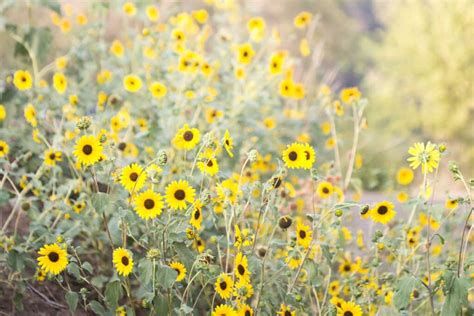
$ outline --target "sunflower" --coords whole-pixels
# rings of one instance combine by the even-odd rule
[[[9,152],[9,146],[5,141],[1,140],[0,141],[0,158],[6,156]]]
[[[408,153],[412,156],[407,159],[410,163],[410,166],[414,169],[418,168],[421,164],[422,173],[431,173],[434,169],[438,168],[438,166],[440,159],[440,153],[436,147],[436,145],[429,142],[425,145],[424,143],[416,143],[411,147],[409,148]]]
[[[139,164],[133,163],[125,167],[122,170],[120,178],[120,183],[130,192],[134,191],[135,192],[140,190],[144,185],[147,178],[147,173]]]
[[[397,173],[397,182],[402,185],[406,185],[410,184],[413,180],[414,176],[414,174],[412,170],[408,168],[400,168]]]
[[[52,149],[50,149],[46,151],[44,155],[44,161],[46,165],[51,166],[55,166],[57,161],[62,161],[62,153],[59,151],[55,151]]]
[[[95,136],[91,135],[85,135],[77,140],[74,153],[79,163],[88,166],[90,166],[101,160],[103,148],[99,140]]]
[[[120,248],[116,248],[113,252],[113,262],[117,271],[119,275],[127,276],[132,272],[134,264],[131,252],[129,250],[119,247]]]
[[[219,170],[219,167],[217,161],[215,157],[215,153],[211,150],[206,150],[205,152],[200,154],[199,156],[200,160],[197,164],[198,168],[200,169],[202,173],[208,174],[211,176],[215,175]]]
[[[337,307],[337,316],[362,316],[362,310],[360,306],[352,302],[346,302],[345,301],[341,302],[340,307]]]
[[[167,93],[167,89],[165,85],[159,82],[152,82],[149,87],[149,90],[154,98],[159,99],[163,98]]]
[[[178,149],[181,149],[188,150],[192,149],[199,143],[200,139],[200,133],[198,129],[189,127],[186,123],[177,133],[173,139],[172,142],[174,146]]]
[[[384,201],[375,205],[375,207],[369,211],[371,217],[373,221],[378,222],[384,224],[386,224],[396,215],[396,211],[394,211],[394,206],[391,202],[385,201]]]
[[[242,193],[242,192],[239,188],[238,184],[235,180],[231,178],[232,179],[227,179],[218,184],[216,189],[219,201],[226,201],[226,200],[231,203],[229,204],[234,204],[236,203],[238,198]]]
[[[234,272],[239,279],[248,282],[250,281],[250,272],[248,269],[248,262],[247,257],[240,252],[239,252],[236,257],[234,267]]]
[[[178,181],[174,181],[167,186],[166,191],[166,199],[167,203],[171,209],[178,210],[185,209],[187,205],[186,202],[190,203],[194,203],[195,193],[195,189],[191,186],[190,186],[188,182],[184,180],[180,180]]]
[[[252,60],[255,54],[255,52],[252,47],[250,43],[246,43],[238,47],[237,52],[237,59],[239,63],[245,65],[249,64]]]
[[[301,265],[303,260],[303,256],[301,252],[296,248],[292,247],[288,247],[288,250],[286,255],[285,262],[291,270],[296,269]]]
[[[148,18],[151,22],[155,22],[159,19],[160,13],[159,15],[159,10],[156,6],[152,5],[146,7],[146,14]]]
[[[334,191],[334,187],[333,186],[330,182],[326,181],[323,181],[318,184],[317,191],[318,196],[323,199],[326,199],[330,197]]]
[[[43,271],[47,273],[51,273],[57,275],[61,273],[66,268],[68,264],[67,251],[61,247],[56,243],[52,244],[47,244],[42,247],[37,253],[41,256],[37,258],[38,264]]]
[[[297,243],[306,249],[308,248],[311,242],[312,238],[312,231],[311,231],[309,226],[305,225],[301,222],[298,222],[296,226],[296,231]]]
[[[183,280],[186,276],[186,271],[187,271],[185,267],[182,263],[174,261],[175,262],[171,262],[169,266],[177,272],[176,282],[179,282]]]
[[[238,312],[237,310],[238,316],[253,316],[254,314],[254,312],[252,308],[247,304],[241,304],[239,307]]]
[[[252,284],[242,279],[239,280],[234,285],[234,296],[236,297],[236,301],[243,300],[253,297],[254,291]]]
[[[76,201],[73,205],[73,209],[78,215],[86,206],[86,205],[85,201]]]
[[[33,83],[31,74],[28,71],[24,70],[19,70],[15,72],[13,80],[13,83],[17,89],[21,91],[25,90],[29,90],[32,86]]]
[[[233,140],[230,135],[229,131],[228,132],[227,128],[223,139],[224,147],[231,158],[233,157],[232,149],[233,151]]]
[[[357,265],[349,260],[348,259],[344,259],[344,261],[339,265],[338,270],[341,275],[345,276],[349,275],[353,273],[357,270]]]
[[[53,77],[53,86],[55,89],[59,94],[63,94],[66,91],[67,87],[67,80],[66,76],[62,73],[55,73]]]
[[[205,249],[205,243],[199,236],[195,236],[197,237],[195,238],[193,244],[196,249],[199,253],[202,253]]]
[[[152,219],[160,215],[162,211],[163,206],[162,197],[160,194],[154,192],[154,191],[150,189],[141,193],[136,197],[135,202],[135,210],[138,215],[143,219],[147,220],[148,219]]]
[[[312,18],[312,14],[308,12],[304,11],[300,13],[294,18],[294,23],[295,27],[299,28],[303,28],[305,27],[311,22]]]
[[[284,304],[281,304],[280,309],[276,314],[282,316],[296,316],[296,313],[291,307]]]
[[[297,168],[301,168],[306,166],[305,162],[306,160],[306,155],[304,151],[304,146],[298,143],[294,143],[292,144],[287,146],[287,150],[283,151],[282,158],[285,163],[286,167],[291,168],[289,169]]]
[[[340,282],[338,280],[334,280],[329,284],[328,293],[332,296],[337,296],[340,292],[341,291]]]
[[[237,312],[230,306],[225,304],[220,304],[222,305],[217,306],[212,313],[212,315],[210,316],[238,316]]]
[[[351,88],[346,88],[341,91],[340,96],[341,100],[345,103],[348,104],[354,103],[352,102],[357,101],[359,100],[361,96],[361,93],[356,86]]]
[[[142,85],[142,81],[141,81],[140,77],[139,77],[135,75],[132,74],[125,76],[123,80],[123,83],[125,90],[133,93],[137,92],[141,89]]]
[[[123,12],[129,16],[133,16],[135,15],[137,10],[135,4],[134,4],[131,2],[126,2],[122,7]]]
[[[196,200],[196,201],[194,204],[193,210],[191,215],[190,224],[197,229],[200,229],[203,217],[202,214],[202,209],[203,205],[200,200]]]
[[[32,127],[36,127],[38,122],[36,116],[36,111],[35,107],[32,104],[28,104],[24,109],[24,116],[26,120]]]
[[[228,275],[224,273],[221,273],[217,279],[215,285],[215,289],[218,294],[224,299],[230,299],[232,295],[233,291],[233,282],[232,278]]]
[[[452,210],[456,208],[457,208],[458,204],[459,204],[458,199],[447,199],[445,203],[445,208]]]
[[[313,147],[306,143],[303,146],[303,153],[304,153],[303,157],[304,157],[303,161],[304,161],[302,164],[304,169],[311,169],[316,159],[316,155],[315,151]]]

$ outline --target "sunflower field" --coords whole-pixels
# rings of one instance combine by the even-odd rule
[[[325,43],[314,39],[321,19],[316,8],[290,17],[286,29],[278,29],[272,22],[252,13],[241,1],[223,0],[194,1],[187,9],[177,1],[91,1],[79,6],[47,0],[2,1],[0,5],[0,41],[13,47],[0,68],[0,315],[210,315],[214,316],[295,315],[359,316],[364,315],[474,315],[474,276],[472,174],[460,167],[447,144],[426,139],[407,144],[399,154],[405,163],[397,166],[384,191],[367,192],[365,160],[360,147],[369,128],[366,114],[378,110],[357,86],[336,87],[332,73],[321,67]],[[29,23],[33,11],[41,16],[40,23]],[[438,180],[443,176],[449,180],[443,184]]]

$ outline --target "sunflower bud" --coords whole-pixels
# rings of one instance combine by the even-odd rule
[[[438,147],[439,152],[441,153],[445,152],[447,148],[445,144],[440,144]]]
[[[249,161],[252,162],[256,161],[258,158],[258,151],[254,149],[253,149],[251,150],[247,153],[247,154]]]
[[[369,205],[365,205],[361,208],[360,215],[364,215],[368,213],[367,212],[369,211]]]
[[[160,250],[159,250],[155,248],[151,248],[147,253],[147,257],[148,259],[152,259],[158,257],[160,254]]]
[[[92,122],[92,121],[91,117],[87,116],[82,116],[78,121],[76,125],[77,128],[81,130],[86,130],[91,126]]]
[[[157,161],[159,166],[162,166],[166,165],[168,158],[167,154],[165,150],[160,150],[158,153],[157,157]]]
[[[314,181],[319,181],[320,179],[319,173],[318,173],[317,169],[313,168],[312,170],[311,168],[311,179]]]
[[[343,215],[343,211],[340,209],[339,209],[335,211],[335,216],[337,217],[341,217]]]
[[[107,136],[105,134],[101,134],[99,140],[99,142],[103,144],[104,143],[107,141]]]

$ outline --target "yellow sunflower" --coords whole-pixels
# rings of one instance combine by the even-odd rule
[[[167,89],[165,85],[159,82],[152,82],[149,87],[149,90],[154,98],[159,99],[163,98],[167,93]]]
[[[17,89],[21,91],[30,89],[32,86],[33,82],[31,74],[28,71],[24,70],[19,70],[15,72],[13,80],[13,83]]]
[[[445,203],[445,208],[453,210],[452,209],[458,208],[457,207],[459,203],[457,199],[447,199]]]
[[[200,237],[196,236],[196,237],[193,244],[196,249],[199,253],[202,253],[205,249],[205,244],[203,240]]]
[[[44,161],[46,165],[51,166],[55,166],[56,164],[56,162],[58,162],[62,161],[62,153],[59,151],[55,151],[52,149],[50,149],[46,151],[44,155]]]
[[[221,273],[217,279],[215,285],[215,289],[218,294],[224,299],[229,299],[232,297],[233,289],[233,282],[232,278],[228,275],[224,273]]]
[[[122,170],[120,178],[120,183],[130,192],[136,192],[140,190],[144,185],[147,178],[147,173],[139,164],[133,163],[125,167]]]
[[[284,304],[281,304],[280,309],[281,310],[277,312],[277,315],[284,316],[296,316],[296,313],[291,307]]]
[[[318,196],[323,199],[326,199],[330,197],[334,191],[334,187],[333,186],[330,182],[326,181],[323,181],[318,184],[317,191]]]
[[[187,271],[185,267],[182,263],[174,261],[175,262],[171,262],[169,266],[177,272],[176,282],[180,282],[181,281],[186,277],[186,273]]]
[[[198,129],[189,127],[186,123],[177,133],[173,139],[172,142],[174,146],[178,149],[181,149],[188,150],[192,149],[199,143],[200,139],[200,133]]]
[[[5,141],[1,140],[0,141],[0,158],[6,156],[9,152],[9,146]]]
[[[55,89],[59,94],[63,94],[66,91],[67,87],[67,80],[66,76],[62,73],[55,73],[53,77],[53,86]]]
[[[219,167],[217,161],[215,157],[215,153],[211,150],[207,150],[199,155],[200,159],[200,160],[197,164],[198,168],[200,169],[202,173],[208,174],[211,176],[215,175],[219,170]]]
[[[162,211],[163,206],[162,197],[159,193],[156,193],[150,189],[141,193],[135,198],[135,210],[138,215],[143,219],[147,220],[148,219],[152,219],[160,215]]]
[[[123,80],[123,83],[125,90],[133,93],[137,92],[141,89],[142,85],[142,81],[141,81],[140,77],[139,77],[135,75],[132,74],[125,76]]]
[[[233,146],[233,140],[230,135],[229,131],[226,128],[226,131],[224,135],[223,144],[224,142],[224,147],[226,150],[226,151],[231,158],[233,157],[233,152],[232,154]]]
[[[303,146],[302,144],[303,150],[303,157],[304,157],[302,165],[304,169],[311,169],[313,165],[316,160],[316,155],[315,151],[313,147],[306,143]]]
[[[238,316],[237,312],[230,306],[225,304],[220,304],[222,305],[217,306],[212,313],[212,315],[210,316]]]
[[[358,101],[361,97],[361,93],[356,86],[351,88],[346,88],[341,91],[340,96],[341,99],[344,103],[349,104],[353,103],[354,101]]]
[[[306,155],[304,151],[304,147],[301,144],[295,143],[292,144],[287,146],[287,150],[283,151],[282,158],[285,163],[286,167],[291,168],[289,169],[298,168],[302,168],[306,166],[305,162],[306,160]]]
[[[88,166],[92,165],[98,162],[102,157],[103,148],[100,142],[95,136],[91,135],[83,135],[76,143],[74,154],[76,157],[79,163]]]
[[[43,271],[57,275],[62,272],[66,268],[68,264],[67,251],[61,247],[56,243],[52,244],[47,244],[42,247],[37,253],[41,256],[37,258],[38,264]]]
[[[337,316],[362,316],[362,310],[360,306],[352,302],[346,302],[344,301],[340,303],[341,307],[337,307]]]
[[[166,191],[166,199],[167,203],[171,209],[178,210],[182,210],[186,208],[187,204],[186,202],[190,203],[194,203],[195,193],[195,189],[191,186],[190,186],[188,182],[184,180],[180,180],[178,181],[174,181],[167,186]]]
[[[216,191],[217,191],[218,199],[221,201],[225,201],[227,200],[230,204],[234,204],[236,203],[238,198],[242,193],[242,192],[239,188],[238,184],[235,180],[231,178],[232,179],[227,179],[223,181],[219,184],[217,184]]]
[[[406,185],[410,184],[413,180],[414,176],[414,174],[412,170],[408,168],[400,168],[397,173],[397,182],[402,185]]]
[[[237,59],[239,63],[245,65],[249,64],[252,60],[255,54],[255,52],[252,47],[250,43],[245,43],[238,47],[237,52]]]
[[[240,252],[239,252],[236,257],[234,265],[234,272],[237,277],[241,280],[248,282],[250,281],[250,272],[248,269],[248,262],[247,257]]]
[[[311,22],[312,18],[312,14],[308,12],[304,11],[300,13],[294,18],[294,23],[295,27],[299,28],[303,28],[305,27]]]
[[[134,264],[131,252],[129,250],[119,247],[121,248],[116,248],[113,252],[113,262],[117,271],[119,275],[127,276],[132,272]]]
[[[194,204],[193,210],[191,215],[190,224],[197,229],[199,229],[201,228],[202,218],[203,220],[202,209],[203,205],[200,200],[196,200],[196,201]]]
[[[247,304],[241,304],[237,312],[238,312],[238,316],[253,316],[254,314],[254,312],[252,308]]]
[[[340,292],[341,291],[340,282],[338,280],[334,280],[329,284],[328,293],[332,296],[337,296]]]
[[[298,221],[296,227],[296,231],[297,243],[306,249],[308,248],[311,242],[312,238],[312,231],[311,231],[309,226],[303,224],[302,222]]]
[[[35,107],[31,104],[28,104],[24,109],[24,116],[26,120],[32,127],[36,127],[38,123],[37,120],[36,115],[36,111]]]
[[[431,173],[434,169],[438,168],[438,166],[440,159],[440,153],[436,147],[436,145],[430,142],[426,143],[426,145],[423,143],[416,143],[411,147],[409,148],[408,153],[412,156],[407,159],[410,163],[410,166],[414,169],[418,168],[421,164],[422,173]]]
[[[253,297],[254,291],[253,287],[251,283],[244,280],[245,279],[241,279],[239,280],[234,285],[234,296],[236,297],[236,301],[242,300],[243,301],[246,299]]]
[[[396,214],[396,211],[394,211],[394,206],[391,202],[385,201],[384,201],[375,205],[375,207],[370,210],[369,214],[373,221],[378,222],[383,224],[387,224]]]

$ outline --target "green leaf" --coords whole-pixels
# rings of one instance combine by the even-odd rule
[[[329,248],[330,247],[326,245],[322,245],[322,250],[323,254],[327,261],[329,265],[331,265],[333,256],[335,256],[330,252]]]
[[[58,1],[52,0],[40,0],[40,4],[54,11],[60,15],[61,15],[61,7]]]
[[[72,313],[74,313],[77,307],[79,297],[78,293],[70,291],[66,293],[65,298],[71,312]]]
[[[72,262],[70,262],[67,267],[67,271],[72,275],[78,280],[82,279],[81,278],[81,276],[80,272],[79,267],[76,263]]]
[[[94,313],[98,315],[105,315],[106,312],[103,306],[97,301],[94,300],[89,303],[89,306]]]
[[[434,234],[432,238],[434,238],[436,235],[440,240],[441,244],[443,245],[445,244],[445,240],[443,236],[438,233]]]
[[[173,269],[168,266],[162,265],[157,268],[157,279],[160,285],[166,289],[170,288],[173,284],[175,281],[177,276],[177,272]]]
[[[93,273],[93,269],[92,265],[88,262],[87,261],[82,264],[82,268],[91,274]]]
[[[141,260],[140,261],[138,266],[139,270],[139,278],[142,284],[145,285],[152,281],[153,273],[153,262],[146,258],[145,258]]]
[[[111,308],[115,309],[118,305],[118,301],[123,295],[123,290],[120,281],[115,281],[107,284],[105,291],[105,295],[107,302],[110,306]]]
[[[410,297],[414,289],[420,284],[419,280],[412,276],[406,276],[401,278],[397,281],[395,294],[393,299],[394,305],[398,310],[405,310],[408,305],[410,301]]]
[[[444,290],[446,297],[446,299],[442,307],[441,316],[460,315],[463,306],[468,306],[468,289],[470,286],[470,281],[464,278],[459,278],[452,272],[448,272],[442,277],[445,281],[445,285]]]
[[[23,255],[19,253],[19,252],[15,250],[11,250],[10,252],[9,250],[7,261],[8,266],[14,271],[19,271],[20,273],[23,269],[25,265]]]
[[[99,193],[101,192],[94,194],[91,199],[93,208],[99,213],[103,212],[108,203],[108,195],[104,193]]]

